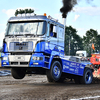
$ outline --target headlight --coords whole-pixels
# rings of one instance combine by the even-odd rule
[[[37,60],[40,60],[40,57],[37,57]]]
[[[32,60],[36,60],[38,58],[34,57],[33,56]]]
[[[3,60],[7,60],[7,57],[3,57]]]
[[[43,57],[33,57],[32,60],[43,60]]]

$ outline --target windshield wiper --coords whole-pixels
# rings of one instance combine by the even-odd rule
[[[10,37],[10,38],[15,36],[11,35],[5,35],[5,37]]]
[[[34,36],[35,37],[37,35],[31,34],[23,34],[26,36]]]
[[[37,36],[33,34],[17,34],[13,35],[5,35],[8,36],[12,37],[21,36],[26,36],[24,37],[31,36],[35,36],[33,37]]]

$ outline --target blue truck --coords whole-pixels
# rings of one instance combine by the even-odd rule
[[[75,56],[65,56],[64,54],[64,50],[65,30],[65,25],[62,24],[58,22],[59,21],[49,16],[48,17],[45,15],[38,15],[30,16],[32,15],[28,16],[18,16],[12,17],[8,20],[7,25],[5,36],[5,37],[3,40],[2,58],[1,62],[2,68],[11,68],[11,71],[13,78],[18,79],[22,79],[24,78],[26,74],[43,74],[47,75],[47,78],[49,82],[60,82],[64,81],[65,78],[70,78],[75,80],[75,83],[90,84],[92,83],[93,77],[93,73],[92,75],[93,69],[91,63],[87,62],[82,62],[79,57]],[[51,34],[52,32],[52,36]]]

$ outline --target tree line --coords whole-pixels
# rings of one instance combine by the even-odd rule
[[[86,32],[85,36],[81,37],[77,34],[77,30],[71,26],[69,26],[65,28],[65,55],[71,55],[75,56],[76,52],[76,51],[81,50],[86,50],[88,54],[88,55],[90,58],[92,53],[97,53],[98,52],[99,54],[100,50],[100,36],[97,31],[98,30],[91,29],[87,31]]]

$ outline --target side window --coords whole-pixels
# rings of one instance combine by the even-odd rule
[[[53,24],[50,24],[50,35],[52,38],[54,34],[53,33]]]
[[[52,24],[50,24],[50,36],[53,37],[57,38],[57,28],[56,30],[57,27]]]

